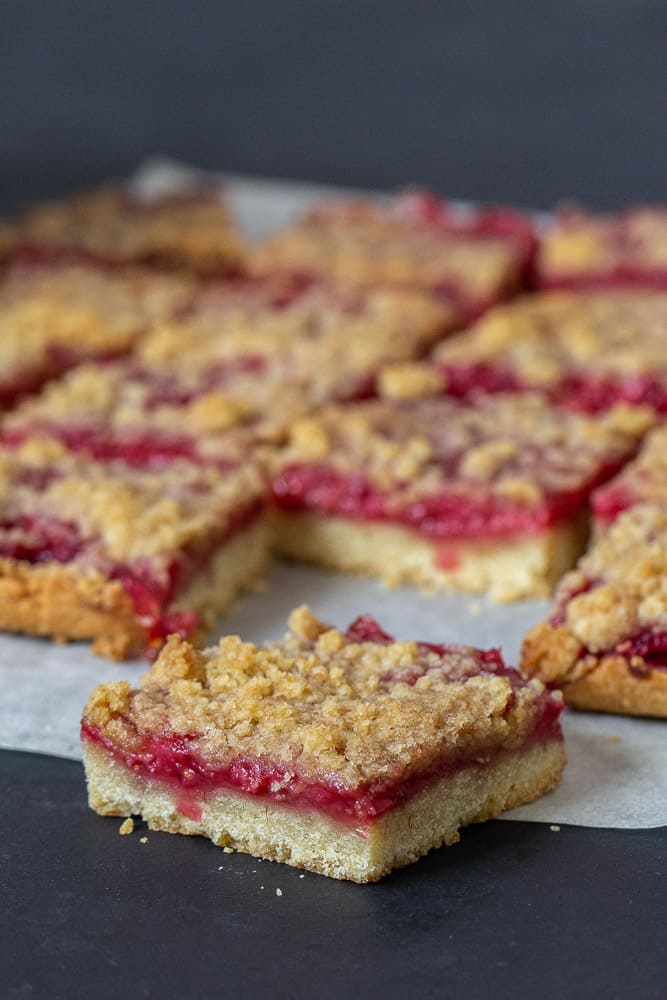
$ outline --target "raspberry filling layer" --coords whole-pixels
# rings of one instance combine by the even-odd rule
[[[298,464],[288,465],[272,482],[273,500],[280,509],[288,511],[308,510],[362,521],[389,522],[401,524],[430,539],[502,539],[521,535],[538,533],[582,510],[592,489],[617,471],[621,463],[616,462],[602,467],[576,490],[549,493],[541,503],[521,504],[489,492],[472,492],[461,485],[400,507],[394,495],[380,490],[362,476],[345,475],[329,467]]]
[[[595,519],[598,523],[606,525],[610,524],[624,511],[633,505],[636,501],[636,496],[629,484],[622,482],[612,482],[596,491],[592,497],[592,507]]]
[[[305,810],[314,810],[355,829],[362,836],[366,835],[373,822],[391,810],[400,806],[425,788],[466,768],[486,766],[492,761],[501,759],[507,752],[500,746],[483,751],[483,764],[479,759],[480,753],[437,759],[420,771],[407,775],[398,773],[380,782],[368,782],[355,788],[343,787],[333,774],[328,780],[313,780],[292,768],[259,758],[241,757],[221,765],[204,760],[197,750],[198,734],[140,734],[135,730],[139,749],[128,750],[116,744],[105,733],[83,719],[81,729],[82,740],[104,748],[133,773],[162,782],[173,788],[179,811],[198,821],[204,809],[200,799],[209,791],[226,789]],[[535,704],[535,716],[522,748],[563,739],[559,721],[563,704],[545,690]],[[480,651],[478,674],[507,675],[515,689],[529,683],[515,670],[506,666],[498,650]],[[370,616],[362,616],[348,628],[347,637],[350,641],[390,643],[394,641]],[[448,647],[436,644],[420,643],[423,650],[445,655]],[[407,679],[386,676],[380,681],[388,686]]]
[[[0,380],[0,409],[8,409],[25,397],[36,393],[50,380],[59,376],[84,361],[102,363],[116,359],[124,352],[89,352],[59,345],[51,345],[47,350],[43,359],[38,364],[29,364],[8,377]]]
[[[649,676],[652,670],[667,670],[667,631],[657,628],[645,630],[631,637],[622,640],[607,650],[593,653],[582,643],[578,653],[578,659],[590,656],[600,659],[616,655],[623,657],[628,661],[628,669],[639,678]],[[562,596],[548,621],[552,628],[565,626],[567,619],[567,606],[575,598],[597,588],[605,582],[601,579],[587,579],[578,586]],[[641,659],[643,663],[638,663],[636,659]]]
[[[133,609],[146,634],[147,650],[155,649],[172,632],[188,639],[194,635],[200,623],[200,617],[194,612],[171,606],[187,588],[198,574],[204,571],[213,558],[232,537],[253,523],[263,513],[264,505],[260,499],[238,510],[230,517],[223,531],[211,534],[200,544],[181,551],[168,562],[164,572],[156,573],[149,563],[139,561],[129,565],[114,562],[97,553],[97,539],[84,537],[74,523],[43,514],[25,515],[0,523],[0,556],[38,565],[55,562],[96,568],[110,579],[119,581],[131,600]]]
[[[169,434],[162,432],[122,431],[117,434],[93,425],[60,424],[49,421],[32,422],[26,429],[7,429],[2,435],[2,443],[9,448],[19,448],[28,438],[46,436],[59,440],[71,454],[85,454],[98,461],[104,462],[118,460],[131,467],[148,470],[159,470],[182,458],[194,464],[203,464],[192,438],[183,435]]]
[[[539,286],[544,289],[555,290],[574,290],[601,289],[634,288],[654,290],[667,290],[667,268],[645,267],[638,265],[620,265],[605,271],[585,273],[558,273],[539,276]]]
[[[485,362],[468,364],[443,364],[438,366],[445,377],[447,394],[463,399],[477,392],[492,393],[519,391],[534,391],[543,394],[556,404],[572,410],[592,414],[602,412],[620,403],[649,405],[661,413],[667,413],[667,375],[663,378],[648,374],[613,376],[571,374],[548,386],[535,385],[521,378],[519,374],[508,367]]]

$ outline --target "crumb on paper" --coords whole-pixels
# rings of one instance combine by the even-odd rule
[[[554,824],[553,823],[550,827],[551,832],[560,832],[561,828],[560,825]]]
[[[134,822],[132,818],[128,816],[121,824],[118,830],[119,835],[124,836],[129,835],[133,832],[134,828]]]
[[[283,894],[283,893],[282,889],[278,888],[276,888],[275,892],[276,896],[282,896]]]
[[[621,737],[617,735],[611,735],[607,737],[608,741],[609,742],[614,744],[616,743],[620,743],[621,741]]]
[[[145,844],[148,843],[148,837],[144,836],[140,838],[140,842],[141,844]]]
[[[302,872],[299,876],[300,880],[301,879],[305,878],[305,874],[303,873]]]

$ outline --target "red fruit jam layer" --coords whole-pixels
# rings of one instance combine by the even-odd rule
[[[510,368],[490,363],[474,363],[469,365],[461,364],[439,366],[446,380],[447,394],[463,399],[477,392],[488,393],[510,392],[526,390],[540,392],[556,404],[572,410],[591,414],[603,412],[620,403],[651,406],[660,413],[667,413],[667,376],[662,378],[646,374],[615,377],[576,375],[568,375],[552,386],[536,386],[524,380]]]
[[[648,676],[653,669],[667,670],[667,631],[656,629],[648,629],[630,638],[622,640],[609,650],[592,654],[585,645],[581,645],[578,654],[578,660],[590,655],[599,658],[617,655],[628,659],[628,670],[640,677]],[[549,618],[549,623],[554,629],[566,625],[567,605],[575,598],[597,588],[605,582],[600,579],[589,579],[561,596],[555,609]],[[633,657],[641,658],[644,662],[640,665],[631,662]]]
[[[9,448],[18,448],[29,438],[42,436],[53,438],[61,442],[71,454],[85,454],[99,462],[120,461],[131,467],[157,471],[180,459],[196,465],[209,464],[199,455],[194,439],[187,436],[161,432],[123,431],[116,434],[100,426],[92,425],[59,424],[51,421],[36,421],[23,428],[7,429],[1,434],[2,443]],[[225,468],[228,463],[215,463]]]
[[[212,533],[202,542],[184,549],[170,560],[164,573],[156,574],[149,563],[140,561],[129,565],[116,563],[98,555],[96,538],[83,538],[76,524],[43,514],[25,515],[0,523],[0,557],[10,558],[36,565],[53,562],[71,564],[90,556],[86,566],[94,566],[109,579],[119,581],[130,598],[135,613],[146,634],[148,650],[155,649],[173,632],[186,639],[194,635],[200,623],[199,616],[195,612],[169,607],[189,585],[199,572],[204,571],[211,560],[229,539],[254,522],[263,513],[264,503],[259,499],[232,515],[223,532]]]
[[[646,675],[652,670],[667,670],[667,631],[657,629],[645,631],[631,638],[618,643],[614,651],[631,661],[635,656],[643,659],[643,665],[638,666],[629,661],[629,667],[632,672],[642,676]]]
[[[208,792],[226,789],[305,810],[314,810],[355,829],[361,836],[366,835],[373,822],[386,813],[400,806],[425,788],[466,768],[484,766],[503,757],[505,752],[501,747],[484,754],[484,763],[480,764],[475,756],[437,760],[422,772],[403,778],[400,774],[380,782],[370,782],[355,788],[341,787],[333,774],[329,780],[313,781],[290,768],[257,758],[238,758],[223,765],[208,763],[197,752],[197,734],[180,734],[162,733],[137,737],[142,749],[129,751],[117,745],[102,732],[83,719],[81,729],[82,739],[103,748],[134,773],[165,783],[173,788],[179,811],[197,821],[202,816],[201,797]],[[563,704],[545,690],[535,705],[535,719],[523,747],[563,740],[559,719]],[[390,643],[394,641],[370,616],[362,616],[351,625],[346,635],[351,641]],[[517,671],[505,665],[498,650],[480,651],[479,674],[499,674],[510,677],[515,688],[529,683]],[[421,643],[423,650],[445,655],[448,647],[435,644]],[[386,676],[381,682],[389,685],[406,679]]]
[[[415,501],[397,510],[394,496],[378,489],[362,476],[346,476],[328,467],[294,464],[286,467],[272,482],[273,500],[280,509],[296,511],[308,509],[321,513],[365,521],[398,523],[430,539],[500,539],[541,532],[579,512],[586,503],[592,489],[615,473],[622,463],[616,462],[603,466],[576,490],[550,493],[541,503],[521,504],[492,493],[474,495],[463,486]]]
[[[9,409],[26,396],[37,393],[48,381],[61,375],[85,360],[101,363],[117,358],[121,352],[113,354],[107,352],[87,353],[73,349],[54,345],[49,348],[43,361],[37,364],[29,364],[12,375],[0,381],[0,409]]]
[[[539,276],[539,288],[551,290],[579,290],[602,289],[635,288],[653,290],[667,290],[667,269],[627,265],[623,265],[604,272],[576,273],[567,273]]]
[[[592,507],[595,520],[601,524],[606,525],[610,524],[624,511],[633,506],[637,498],[628,483],[612,482],[598,490],[592,495]]]

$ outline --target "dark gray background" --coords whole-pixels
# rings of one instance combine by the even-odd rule
[[[667,3],[663,0],[465,0],[217,0],[161,1],[0,0],[0,211],[38,196],[55,194],[130,170],[143,156],[168,153],[202,165],[257,174],[386,187],[412,181],[428,183],[452,195],[545,207],[562,197],[576,197],[601,208],[666,197],[667,122]]]

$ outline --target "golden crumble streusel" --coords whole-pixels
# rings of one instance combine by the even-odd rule
[[[34,366],[48,359],[50,350],[60,348],[75,354],[115,353],[127,350],[139,335],[155,322],[162,321],[188,305],[192,298],[193,286],[187,279],[157,275],[136,269],[109,271],[88,266],[68,265],[26,267],[16,266],[10,269],[0,284],[0,359],[5,372],[30,365]]]
[[[188,342],[188,359],[191,364],[209,364],[240,355],[266,355],[291,349],[298,352],[314,373],[321,372],[321,378],[337,366],[353,378],[364,372],[374,373],[380,363],[417,357],[453,327],[455,317],[450,307],[412,289],[356,289],[320,281],[301,281],[291,276],[271,275],[263,279],[222,283],[213,286],[199,297],[196,308],[180,323],[163,324],[138,346],[137,357],[153,367],[183,362],[183,343]]]
[[[622,269],[645,270],[649,274],[667,268],[667,207],[643,206],[619,215],[596,215],[577,210],[566,213],[552,225],[541,242],[538,259],[538,269],[541,278],[546,281],[564,276],[580,276],[613,274]]]
[[[667,562],[667,508],[660,505],[639,504],[618,517],[614,523],[592,546],[580,561],[576,570],[565,576],[558,590],[556,605],[563,607],[565,623],[572,634],[590,652],[597,653],[610,649],[623,639],[649,628],[667,629],[667,578],[664,573]]]
[[[282,231],[269,237],[251,254],[250,265],[260,272],[288,269],[325,275],[355,285],[405,285],[426,288],[445,286],[454,289],[462,302],[487,302],[518,284],[522,262],[512,241],[497,235],[467,237],[460,232],[453,234],[441,226],[424,224],[389,207],[359,201],[321,206]]]
[[[573,375],[585,378],[624,378],[645,373],[655,378],[667,378],[667,291],[608,289],[604,291],[550,292],[527,296],[493,309],[483,317],[464,335],[458,335],[436,348],[432,359],[441,367],[492,364],[516,377],[522,385],[543,389],[558,388],[563,379]]]
[[[299,608],[290,617],[290,630],[283,640],[258,647],[233,635],[222,639],[216,647],[200,651],[173,636],[137,690],[121,681],[103,685],[93,692],[84,711],[84,721],[125,751],[140,751],[144,738],[186,734],[194,752],[211,764],[221,766],[237,758],[264,760],[296,771],[305,780],[335,780],[337,789],[354,789],[367,782],[389,781],[428,767],[430,762],[464,757],[480,759],[497,749],[518,749],[528,737],[545,694],[540,682],[522,682],[514,671],[493,672],[476,649],[454,646],[440,652],[413,642],[380,642],[357,639],[317,620],[307,608]]]
[[[62,200],[38,205],[27,212],[10,228],[14,242],[40,246],[81,250],[93,255],[116,261],[154,260],[159,263],[188,265],[205,272],[224,265],[237,265],[243,257],[243,244],[234,227],[224,200],[218,192],[197,191],[180,196],[140,197],[118,183]]]

